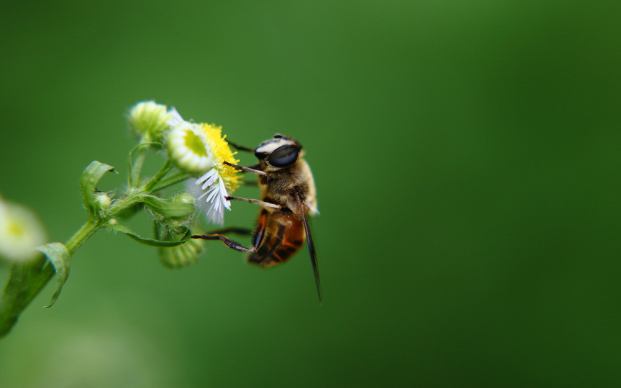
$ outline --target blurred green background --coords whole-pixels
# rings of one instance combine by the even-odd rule
[[[324,305],[319,307],[307,251],[271,271],[245,265],[244,256],[214,241],[195,266],[170,271],[159,264],[155,250],[101,231],[74,255],[71,276],[56,306],[43,310],[54,289],[48,286],[26,311],[12,333],[0,343],[0,387],[291,387],[396,386],[451,387],[613,386],[621,385],[621,22],[621,2],[516,1],[175,1],[57,1],[4,1],[0,7],[0,192],[4,198],[34,207],[48,227],[50,241],[65,241],[85,220],[76,179],[92,159],[114,165],[122,174],[104,178],[100,189],[110,189],[124,184],[127,152],[134,145],[123,116],[134,102],[149,99],[176,106],[185,118],[220,124],[231,140],[253,147],[277,131],[297,138],[304,146],[318,186],[320,216],[312,220],[324,290]],[[227,225],[252,226],[258,210],[252,205],[240,203],[227,216]],[[149,231],[148,219],[139,217],[132,225]],[[257,197],[256,188],[241,188],[238,195]],[[162,158],[150,155],[151,168],[156,169]],[[8,277],[7,265],[0,267],[0,281]],[[253,163],[252,155],[241,155],[243,165]]]

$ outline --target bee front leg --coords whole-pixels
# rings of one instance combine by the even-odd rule
[[[249,152],[253,154],[254,150],[248,147],[237,145],[239,144],[234,143],[227,139],[228,144],[237,150],[245,152]]]
[[[247,167],[234,164],[224,161],[223,164],[230,166],[241,171],[253,173],[259,175],[267,175],[267,173],[263,171],[255,169],[256,168]]]

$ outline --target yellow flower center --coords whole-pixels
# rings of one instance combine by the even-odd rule
[[[237,170],[227,165],[222,164],[225,161],[236,165],[240,161],[234,158],[235,153],[233,153],[225,139],[226,136],[222,137],[222,126],[218,127],[212,124],[200,124],[206,136],[207,141],[211,148],[216,162],[216,168],[226,187],[231,195],[240,185],[239,181],[240,177]]]
[[[9,221],[8,228],[9,233],[13,236],[17,238],[21,237],[24,233],[25,231],[24,226],[18,223],[13,221]]]

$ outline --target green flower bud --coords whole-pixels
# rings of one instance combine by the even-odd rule
[[[158,248],[158,253],[161,263],[168,268],[183,268],[188,266],[197,262],[198,258],[204,249],[204,240],[191,239],[185,243],[177,246],[168,248],[164,247]]]
[[[103,192],[99,192],[94,194],[94,206],[98,209],[105,212],[110,206],[112,202],[111,198],[107,193]]]
[[[131,108],[128,117],[129,126],[133,132],[140,136],[145,136],[154,141],[162,141],[164,132],[168,130],[169,128],[167,121],[172,118],[165,105],[155,103],[154,101],[144,101],[136,104]]]
[[[184,243],[173,247],[158,247],[157,251],[161,262],[165,267],[172,268],[181,268],[186,267],[196,262],[201,253],[204,251],[205,241],[200,240],[191,239]],[[182,234],[188,233],[188,229],[177,230],[171,229],[170,224],[159,223],[155,221],[155,234],[157,239],[161,241],[178,241],[183,237]]]

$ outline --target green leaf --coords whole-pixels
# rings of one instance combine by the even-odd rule
[[[117,223],[115,224],[109,224],[105,226],[110,230],[123,233],[127,235],[137,241],[143,244],[151,246],[164,247],[171,247],[176,246],[182,244],[191,239],[192,234],[191,230],[186,228],[186,230],[182,237],[180,241],[166,241],[147,238],[142,237],[137,234],[128,228]]]
[[[50,308],[56,302],[69,275],[70,267],[71,263],[70,258],[70,253],[64,244],[56,242],[58,243],[52,243],[36,248],[45,255],[54,267],[57,277],[57,285],[56,290],[52,297],[49,305],[44,308]]]
[[[0,300],[0,339],[8,334],[17,321],[21,313],[44,286],[54,274],[53,266],[49,262],[42,254],[38,258],[24,262],[15,263],[12,267],[10,276],[7,282]]]
[[[94,202],[94,197],[93,195],[96,189],[96,186],[105,173],[110,172],[116,172],[113,167],[97,161],[93,161],[85,169],[80,178],[80,187],[84,205],[92,217],[96,215],[96,206]]]

